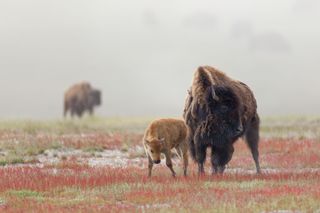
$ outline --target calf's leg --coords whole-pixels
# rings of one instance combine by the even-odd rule
[[[186,143],[181,143],[183,144],[180,144],[178,148],[176,148],[178,153],[179,153],[180,156],[183,161],[183,166],[184,176],[187,176],[188,159],[188,148]]]
[[[153,166],[153,162],[150,156],[148,154],[148,177],[151,177],[152,170]]]
[[[174,172],[173,167],[171,159],[171,151],[169,151],[171,150],[167,151],[164,153],[166,158],[166,164],[168,168],[169,168],[171,172],[173,177],[177,176],[176,175],[175,170]]]

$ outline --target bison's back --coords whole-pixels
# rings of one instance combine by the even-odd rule
[[[241,82],[237,81],[235,81],[233,86],[235,91],[236,91],[237,97],[238,95],[241,100],[242,107],[241,111],[243,112],[243,119],[244,121],[248,121],[257,114],[257,105],[256,100],[253,93],[249,87],[245,84]]]
[[[148,139],[158,138],[157,139],[165,138],[165,141],[169,142],[170,141],[174,143],[179,143],[186,138],[187,134],[187,128],[184,121],[179,119],[176,119],[169,118],[165,119],[162,119],[156,120],[151,123],[147,129],[145,133],[145,138]]]
[[[91,85],[87,82],[83,82],[76,84],[70,87],[65,93],[65,100],[67,100],[71,98],[78,97],[76,98],[81,98],[88,94],[91,89]]]

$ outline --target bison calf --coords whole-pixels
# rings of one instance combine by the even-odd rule
[[[173,169],[171,158],[171,149],[175,149],[180,158],[183,159],[183,163],[184,175],[187,176],[188,156],[188,149],[186,141],[187,132],[187,128],[183,120],[175,119],[160,119],[152,122],[146,130],[143,139],[143,145],[145,149],[148,158],[149,178],[151,175],[152,168],[154,163],[158,165],[161,161],[161,153],[165,154],[166,160],[166,164],[171,171],[173,176],[177,175]]]

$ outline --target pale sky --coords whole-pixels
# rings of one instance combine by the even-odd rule
[[[209,65],[214,66],[227,73],[229,76],[247,83],[253,90],[258,102],[258,111],[262,115],[320,114],[320,0],[314,0],[227,0],[223,1],[213,0],[134,0],[87,0],[0,0],[0,91],[1,103],[0,118],[61,118],[63,93],[71,84],[84,80],[90,81],[93,86],[103,91],[103,105],[97,110],[97,114],[103,116],[181,116],[186,91],[190,85],[194,70],[201,65]]]

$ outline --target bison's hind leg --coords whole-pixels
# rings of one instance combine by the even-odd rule
[[[248,145],[252,154],[255,164],[257,173],[261,173],[261,170],[259,162],[259,152],[258,148],[259,138],[259,123],[260,123],[258,115],[256,115],[252,120],[245,134],[245,138]]]

